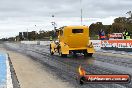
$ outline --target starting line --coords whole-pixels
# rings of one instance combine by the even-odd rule
[[[13,88],[13,86],[11,76],[10,67],[8,59],[8,55],[4,53],[0,53],[0,88]]]

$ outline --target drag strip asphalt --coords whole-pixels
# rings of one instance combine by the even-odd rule
[[[77,88],[131,88],[132,86],[132,82],[128,84],[90,84],[82,85],[82,86],[78,84],[76,80],[76,76],[78,75],[78,68],[80,64],[87,72],[87,73],[92,74],[130,74],[132,77],[132,72],[131,67],[132,65],[130,64],[132,59],[128,58],[130,59],[123,57],[125,58],[120,58],[112,56],[99,55],[95,53],[92,58],[85,58],[81,55],[77,56],[79,57],[74,57],[62,58],[56,54],[52,56],[50,55],[49,50],[49,46],[47,45],[41,46],[43,45],[32,45],[20,44],[8,43],[7,45],[6,43],[6,48],[17,51],[18,52],[25,54],[32,57],[32,59],[39,62],[45,66],[51,71],[53,75],[57,75],[56,76],[64,81],[68,82]],[[124,63],[126,64],[123,64]]]

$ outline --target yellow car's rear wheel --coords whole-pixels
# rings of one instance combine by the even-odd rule
[[[59,47],[59,55],[62,57],[67,57],[67,54],[62,54],[61,47],[60,45]]]
[[[85,55],[83,56],[88,57],[92,57],[93,53],[89,53],[86,51],[82,53]]]
[[[93,53],[88,53],[88,56],[91,57],[92,57]]]

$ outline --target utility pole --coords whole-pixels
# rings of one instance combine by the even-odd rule
[[[80,17],[81,25],[82,25],[83,18],[82,15],[83,15],[82,12],[83,14],[82,7],[82,0],[80,0],[80,8],[81,6],[80,11]]]
[[[28,27],[27,30],[27,40],[29,40],[28,37]]]

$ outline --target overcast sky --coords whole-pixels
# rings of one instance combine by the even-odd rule
[[[132,0],[82,0],[82,4],[80,6],[80,0],[0,0],[0,38],[5,37],[15,36],[21,31],[29,31],[36,30],[34,31],[45,30],[52,30],[53,28],[51,24],[52,21],[55,20],[56,24],[57,22],[57,27],[63,26],[66,25],[80,25],[80,9],[82,5],[83,13],[83,24],[85,25],[89,25],[98,21],[102,21],[104,25],[105,24],[112,24],[113,20],[115,17],[124,16],[129,16],[125,13],[131,10],[132,10]],[[54,20],[51,16],[52,16],[53,13],[55,15]]]

